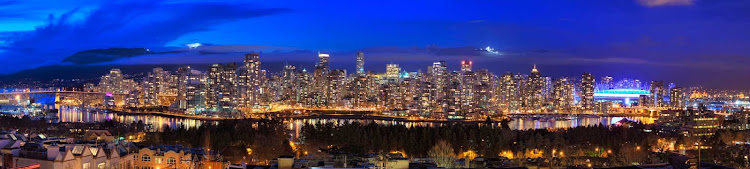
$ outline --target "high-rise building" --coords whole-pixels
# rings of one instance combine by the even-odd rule
[[[499,95],[498,99],[501,104],[503,112],[514,112],[510,110],[517,110],[519,103],[519,99],[518,90],[514,76],[512,73],[509,72],[502,75],[500,79],[499,90]]]
[[[582,74],[581,83],[581,94],[580,99],[581,99],[580,103],[582,108],[585,110],[592,110],[594,106],[594,97],[595,81],[595,77],[590,73],[584,73]]]
[[[525,99],[524,104],[526,109],[534,112],[538,112],[542,111],[542,106],[545,99],[544,92],[544,88],[546,80],[542,77],[540,72],[537,69],[535,64],[532,70],[531,69],[531,74],[528,76],[526,86],[526,92],[523,99]]]
[[[684,107],[685,107],[685,93],[681,87],[672,87],[674,88],[670,89],[670,105],[672,108],[676,108],[681,109]]]
[[[648,106],[657,107],[659,107],[663,106],[663,100],[666,95],[664,87],[664,82],[662,81],[651,81],[650,88],[650,102]]]
[[[554,108],[558,113],[567,112],[571,111],[574,103],[574,85],[570,79],[566,78],[559,78],[554,81],[553,104]]]
[[[331,70],[327,76],[327,80],[326,99],[326,106],[341,106],[341,102],[343,98],[343,93],[346,88],[345,86],[346,82],[346,70],[342,69]]]
[[[365,63],[364,56],[363,52],[359,51],[357,52],[356,65],[356,72],[358,76],[363,76],[365,75],[364,64]]]
[[[325,53],[321,53],[319,52],[318,54],[319,60],[316,66],[318,68],[319,68],[324,71],[324,72],[329,70],[330,69],[329,64],[329,54]]]
[[[177,104],[176,102],[178,108],[184,110],[188,114],[196,114],[204,111],[205,105],[205,91],[204,89],[205,79],[202,72],[193,69],[189,66],[187,66],[178,68],[177,73]]]
[[[209,111],[216,112],[228,112],[233,111],[235,106],[237,105],[238,90],[237,81],[237,63],[230,63],[225,65],[219,64],[215,64],[210,67],[207,73],[208,75],[206,79],[206,107],[210,109]]]
[[[240,93],[242,102],[240,106],[249,107],[259,104],[260,87],[262,82],[261,72],[260,68],[261,64],[258,53],[249,53],[245,54],[244,63],[245,68],[243,73],[245,77],[239,81],[244,81],[244,85],[240,86],[242,92]]]
[[[400,70],[400,68],[398,64],[387,64],[386,67],[386,78],[390,81],[394,82],[398,81]]]
[[[467,72],[472,71],[472,67],[473,63],[472,61],[461,61],[461,71],[463,72]]]

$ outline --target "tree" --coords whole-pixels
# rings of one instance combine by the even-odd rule
[[[428,153],[429,157],[433,159],[434,161],[439,167],[452,168],[454,163],[454,150],[451,146],[451,144],[444,140],[440,140],[430,149]]]

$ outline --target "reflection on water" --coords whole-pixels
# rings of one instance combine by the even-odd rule
[[[102,122],[108,120],[114,120],[123,123],[129,124],[141,121],[145,124],[150,126],[157,131],[161,131],[165,125],[174,128],[181,126],[188,127],[199,127],[200,125],[210,123],[207,121],[200,120],[181,118],[167,117],[152,115],[119,115],[115,113],[110,113],[90,111],[81,110],[77,108],[67,107],[63,107],[59,109],[58,118],[59,116],[59,122],[78,122],[87,123]],[[219,123],[214,121],[213,123]]]
[[[164,125],[174,128],[181,126],[190,127],[198,127],[203,124],[214,123],[218,123],[218,121],[208,121],[175,117],[166,117],[154,115],[119,115],[114,113],[110,113],[89,111],[84,111],[71,107],[60,107],[58,115],[60,122],[82,122],[87,123],[98,122],[102,122],[106,120],[116,120],[116,121],[129,124],[141,121],[145,124],[151,125],[155,130],[162,130]],[[553,118],[549,119],[512,118],[509,124],[510,129],[521,130],[551,128],[568,128],[582,126],[605,125],[611,125],[625,118],[629,120],[650,124],[654,122],[656,118],[648,117],[601,117],[579,116],[572,116],[568,119],[557,120]],[[437,122],[410,122],[387,120],[359,119],[294,119],[284,121],[288,127],[293,133],[298,134],[301,127],[306,124],[331,123],[337,125],[343,123],[358,122],[362,124],[376,123],[383,125],[404,125],[408,127],[419,126],[427,126],[429,127],[444,124]]]

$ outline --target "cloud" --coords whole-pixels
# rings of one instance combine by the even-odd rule
[[[694,5],[694,3],[698,0],[637,0],[638,3],[644,6],[649,7],[668,6],[687,6]]]
[[[0,72],[9,73],[45,65],[59,64],[66,57],[80,51],[92,49],[121,48],[143,48],[160,47],[186,34],[210,30],[211,26],[239,20],[287,12],[287,9],[271,8],[257,8],[250,4],[231,4],[211,2],[184,2],[180,3],[157,1],[125,1],[121,2],[105,2],[89,12],[80,22],[70,18],[72,16],[83,13],[76,8],[59,15],[49,15],[47,23],[29,32],[15,33],[10,36],[0,37],[0,41],[7,41],[0,49],[6,51],[0,54],[0,58],[9,63],[14,63],[0,68]]]
[[[150,50],[143,48],[109,48],[107,49],[95,49],[78,52],[64,59],[63,58],[63,62],[68,62],[76,64],[86,64],[104,62],[111,61],[122,58],[131,57],[142,55],[151,54]]]

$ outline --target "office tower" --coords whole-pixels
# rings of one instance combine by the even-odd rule
[[[461,72],[467,72],[472,71],[472,67],[473,63],[472,61],[461,61]]]
[[[356,72],[358,76],[364,76],[365,74],[364,65],[365,61],[364,60],[364,56],[363,52],[359,51],[357,52],[356,65]]]
[[[177,73],[177,107],[182,110],[184,110],[186,114],[196,114],[202,112],[205,106],[205,99],[204,101],[205,92],[204,88],[205,80],[202,72],[193,69],[189,66],[188,66],[178,68]]]
[[[435,93],[433,94],[434,98],[433,99],[437,101],[436,104],[438,104],[443,105],[442,101],[446,96],[446,91],[448,76],[447,65],[445,61],[439,61],[437,62],[433,62],[430,73],[431,74],[431,78]],[[438,107],[435,108],[442,109],[442,106]]]
[[[496,93],[497,83],[495,75],[494,75],[486,69],[481,69],[475,72],[477,81],[474,88],[475,94],[475,100],[476,109],[482,111],[482,113],[490,113],[491,110],[493,114],[497,109],[498,105]]]
[[[684,107],[685,107],[685,93],[681,87],[672,87],[674,88],[670,89],[670,105],[672,108],[676,108],[681,109]]]
[[[666,95],[663,81],[651,81],[650,88],[650,101],[649,106],[655,107],[659,107],[663,106],[663,99]]]
[[[316,68],[318,68],[324,71],[325,72],[329,70],[330,69],[329,64],[329,54],[325,53],[321,53],[319,52],[318,54],[319,60],[317,64],[316,63]]]
[[[159,93],[159,77],[155,72],[157,72],[157,68],[154,68],[154,72],[148,73],[144,78],[141,84],[142,92],[141,91],[143,104],[147,106],[153,106],[158,105],[158,101],[157,97]]]
[[[240,74],[245,76],[239,81],[244,81],[243,85],[240,86],[241,90],[240,94],[241,96],[241,106],[247,107],[251,107],[259,104],[260,87],[262,83],[261,71],[260,68],[261,64],[258,53],[249,53],[245,54],[244,61],[244,69]]]
[[[559,78],[554,81],[553,104],[554,108],[556,109],[558,113],[568,112],[572,109],[574,102],[574,85],[570,79],[566,78]]]
[[[218,112],[231,112],[236,104],[238,92],[237,91],[237,63],[230,63],[225,65],[219,64],[213,64],[209,69],[207,73],[206,84],[206,107],[210,109],[209,111]]]
[[[346,74],[346,70],[342,69],[331,70],[327,77],[327,82],[326,97],[326,106],[341,106],[341,102],[343,97],[343,93],[346,88],[345,87]]]
[[[365,74],[363,75],[355,76],[353,82],[352,88],[350,90],[352,93],[353,101],[353,105],[356,107],[365,107],[366,102],[368,98],[368,83],[369,77]]]
[[[544,98],[543,91],[545,80],[541,77],[541,73],[537,69],[535,64],[532,70],[531,69],[531,74],[527,77],[526,92],[524,96],[526,109],[535,112],[541,112],[542,105]]]
[[[474,112],[475,104],[476,106],[475,97],[475,85],[477,85],[477,78],[475,73],[469,69],[462,68],[463,71],[459,73],[460,79],[459,84],[460,84],[459,88],[460,92],[460,110],[462,115],[469,115]]]
[[[594,97],[593,99],[595,84],[595,78],[592,74],[588,73],[584,73],[582,74],[581,83],[581,97],[580,95],[581,101],[580,100],[581,107],[585,110],[592,110],[594,106]]]
[[[288,104],[292,105],[297,104],[295,94],[296,96],[296,90],[298,90],[298,87],[294,85],[297,83],[299,72],[298,74],[296,67],[297,66],[291,65],[285,65],[282,74],[282,83],[280,84],[282,87],[282,99]]]
[[[398,64],[387,64],[386,67],[386,78],[387,78],[389,82],[397,82],[399,77],[400,68]]]
[[[518,97],[518,90],[516,82],[513,73],[507,72],[500,77],[499,87],[498,92],[499,90],[499,95],[498,99],[502,106],[502,110],[505,112],[513,112],[510,110],[517,110],[519,104],[518,99],[521,97]]]

